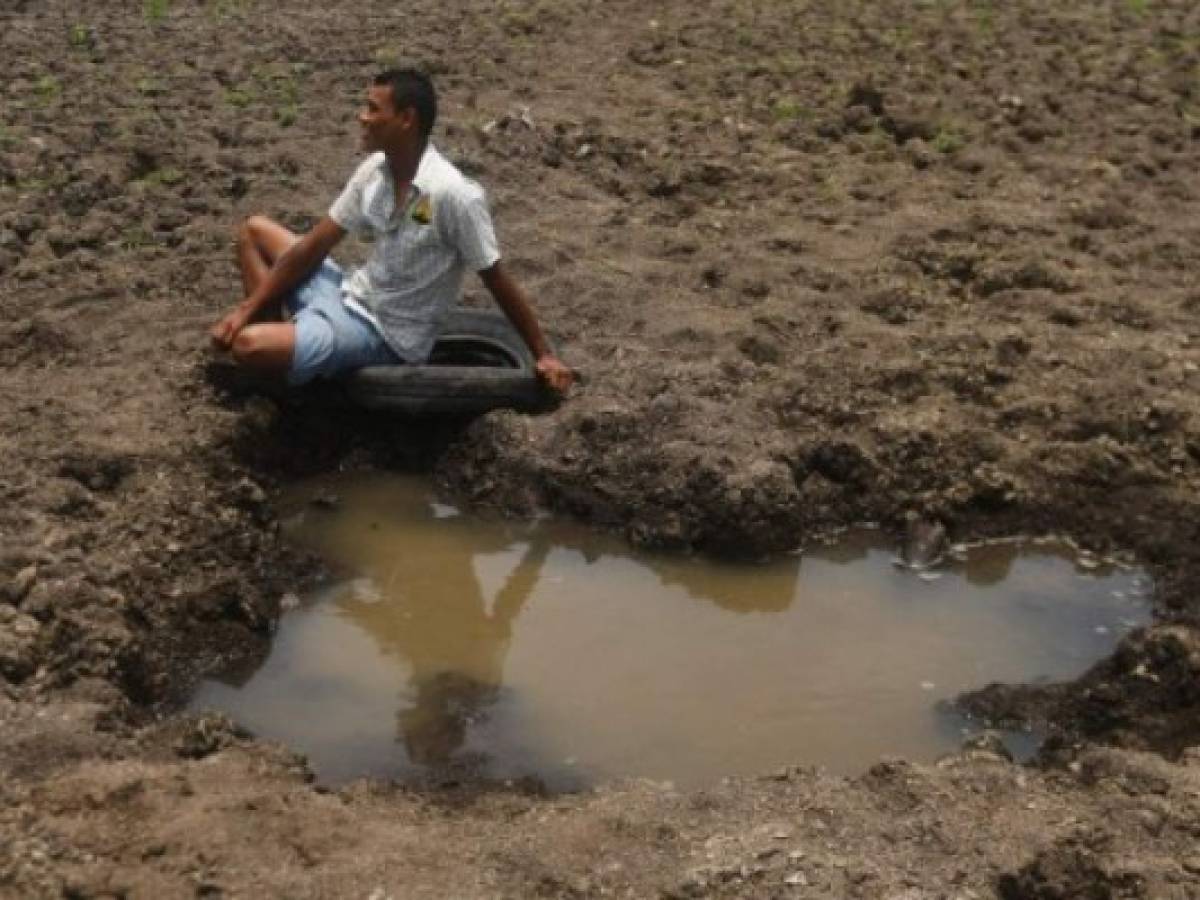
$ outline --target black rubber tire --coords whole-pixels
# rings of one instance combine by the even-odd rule
[[[428,364],[416,366],[407,365],[364,368],[348,375],[343,383],[349,400],[364,407],[413,415],[472,415],[498,408],[513,408],[524,411],[540,411],[554,406],[555,398],[536,375],[534,357],[506,317],[498,312],[454,308],[446,314]]]

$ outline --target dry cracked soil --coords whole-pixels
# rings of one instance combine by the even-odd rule
[[[1,0],[0,14],[0,895],[16,897],[557,897],[1200,898],[1200,544],[1200,325],[1200,9],[1190,0],[845,0],[661,0],[472,0],[304,4],[288,0]],[[534,785],[355,783],[335,791],[315,785],[303,759],[217,715],[183,716],[179,705],[201,674],[263,657],[283,597],[317,567],[282,544],[270,500],[289,479],[339,466],[430,470],[451,497],[509,515],[566,514],[649,547],[759,557],[868,520],[900,535],[907,521],[939,522],[955,540],[1051,532],[1147,566],[1156,578],[1155,618],[1075,683],[985,686],[959,703],[988,721],[1041,723],[1051,734],[1031,765],[1015,765],[986,740],[929,766],[888,759],[853,778],[797,766],[688,793],[647,781],[610,784],[583,794],[548,796]],[[402,60],[433,72],[443,101],[435,142],[488,189],[506,256],[583,383],[557,411],[534,417],[501,412],[463,423],[381,421],[304,396],[273,399],[228,392],[207,378],[206,327],[239,296],[230,238],[240,218],[261,211],[301,229],[321,215],[356,161],[354,114],[371,73]]]

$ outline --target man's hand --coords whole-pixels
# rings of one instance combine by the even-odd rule
[[[553,390],[561,395],[567,392],[575,380],[575,372],[568,367],[552,354],[547,354],[538,358],[536,365],[537,375]]]
[[[210,335],[213,345],[224,350],[230,349],[237,335],[263,310],[271,308],[271,304],[284,297],[307,278],[346,234],[342,227],[326,216],[307,233],[296,240],[279,255],[253,291],[211,328]]]
[[[210,331],[211,340],[216,347],[223,350],[229,350],[239,332],[246,327],[250,318],[250,313],[239,305],[215,324]]]
[[[545,384],[560,395],[566,394],[576,379],[576,374],[552,353],[523,290],[515,282],[501,262],[497,261],[490,268],[478,272],[482,281],[530,349],[536,356],[536,373]]]

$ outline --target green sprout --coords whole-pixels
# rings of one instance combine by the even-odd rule
[[[35,84],[34,89],[39,101],[43,105],[49,105],[60,96],[62,88],[58,79],[49,73],[39,78]]]
[[[900,25],[887,30],[883,34],[884,41],[890,46],[896,48],[907,48],[913,41],[913,32],[910,26]]]
[[[143,14],[145,19],[149,22],[154,23],[162,21],[166,16],[169,9],[170,0],[143,0]]]
[[[299,116],[300,87],[298,79],[310,72],[310,67],[302,63],[289,66],[281,64],[258,66],[251,72],[255,86],[244,84],[235,89],[246,96],[226,96],[234,106],[246,106],[255,95],[273,102],[275,119],[282,127],[288,127],[296,122]]]
[[[810,111],[794,98],[787,97],[776,100],[772,105],[770,110],[772,119],[778,122],[788,122],[808,116]]]
[[[399,65],[401,61],[400,53],[395,49],[390,47],[380,47],[373,52],[373,59],[376,65],[383,68],[391,68]]]
[[[95,48],[95,38],[93,33],[91,27],[84,23],[79,22],[72,25],[68,32],[68,42],[72,49],[79,51],[89,51]]]
[[[155,242],[151,233],[142,226],[134,226],[122,232],[118,239],[118,243],[122,250],[129,251],[135,251],[141,248],[149,246]]]
[[[252,0],[216,0],[216,2],[210,3],[208,7],[210,17],[215,20],[222,20],[243,12],[251,5]]]
[[[994,11],[990,2],[984,2],[975,10],[974,15],[976,25],[979,31],[985,35],[989,34],[993,31],[994,25]]]
[[[225,91],[224,98],[228,104],[238,109],[246,109],[255,99],[255,92],[252,86],[244,83]]]
[[[160,82],[150,76],[145,76],[140,78],[136,81],[134,86],[139,93],[148,96],[153,96],[161,94],[165,91]]]
[[[168,166],[150,171],[141,179],[145,184],[153,186],[173,186],[182,182],[185,178],[184,174],[180,169]]]
[[[275,119],[281,127],[289,127],[297,121],[299,114],[298,106],[293,103],[278,107],[275,111]]]
[[[966,136],[953,125],[945,124],[940,127],[932,140],[931,145],[934,150],[943,154],[952,154],[961,150],[966,143]]]

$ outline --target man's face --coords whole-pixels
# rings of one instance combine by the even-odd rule
[[[365,105],[358,117],[361,128],[361,143],[364,150],[370,152],[395,149],[401,146],[416,133],[417,119],[415,109],[409,108],[397,111],[394,106],[391,87],[387,85],[371,85],[368,89]]]

